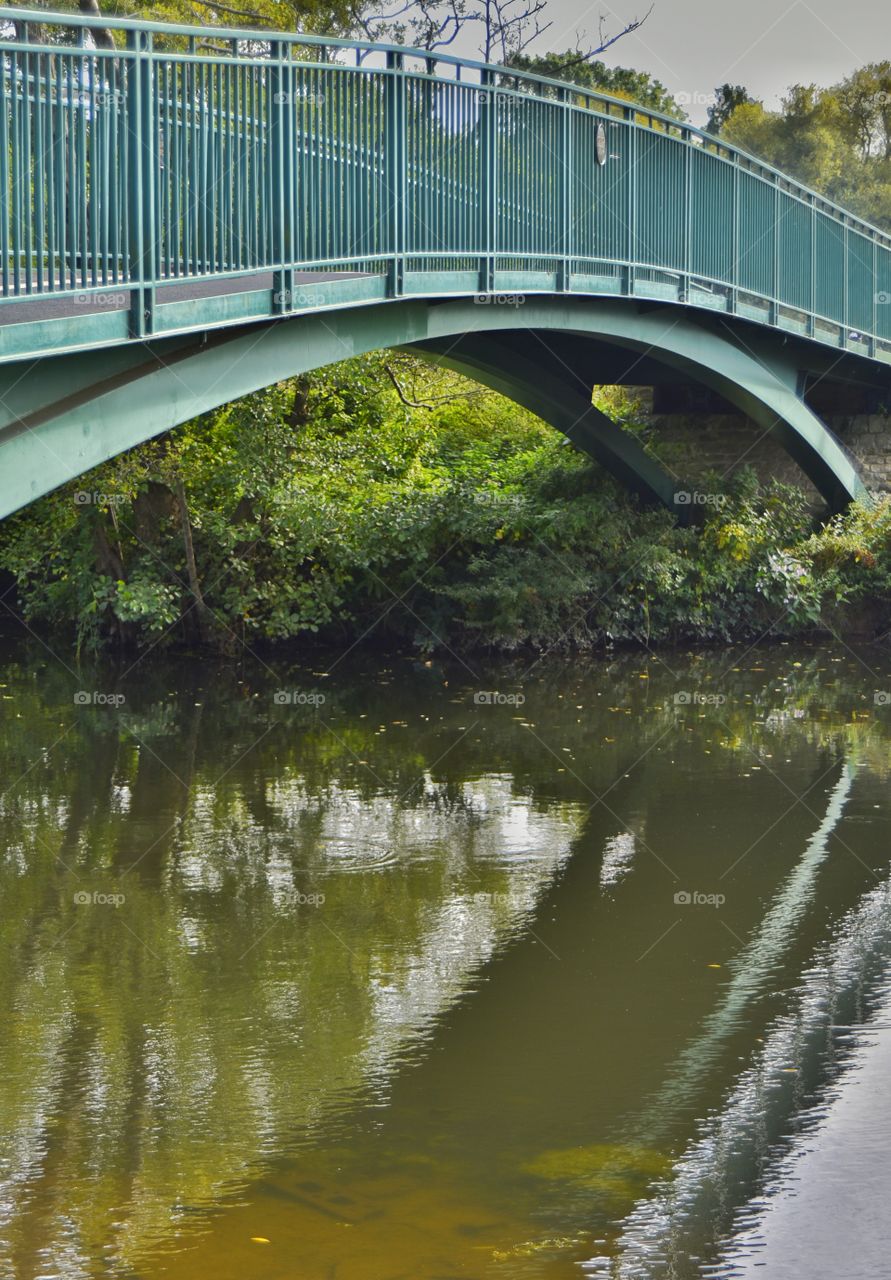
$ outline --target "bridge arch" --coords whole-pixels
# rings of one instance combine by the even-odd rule
[[[614,357],[608,377],[595,376],[610,351],[634,382],[640,361],[654,360],[716,390],[750,416],[789,451],[833,510],[866,493],[855,463],[798,393],[799,372],[794,356],[774,343],[758,349],[752,339],[670,306],[648,307],[634,301],[531,295],[520,305],[480,305],[472,298],[392,301],[303,315],[253,325],[0,366],[0,518],[105,461],[226,402],[298,374],[377,349],[404,347],[443,361],[515,399],[553,425],[646,500],[672,507],[678,483],[631,436],[590,404],[590,387],[597,381],[621,381]],[[580,350],[591,355],[586,377],[573,368]]]

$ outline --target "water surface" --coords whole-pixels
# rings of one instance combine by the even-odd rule
[[[252,660],[236,667],[153,656],[130,668],[76,666],[31,641],[7,640],[1,693],[0,898],[0,1273],[25,1280],[215,1276],[221,1280],[417,1280],[734,1275],[771,1254],[765,1215],[787,1198],[789,1161],[830,1141],[845,1143],[871,1194],[883,1194],[881,1146],[848,1140],[870,1124],[860,1107],[838,1108],[861,1070],[880,1080],[891,951],[889,741],[891,662],[876,651],[782,646],[705,655],[482,664],[365,657],[304,668]],[[815,1164],[813,1216],[833,1192]]]

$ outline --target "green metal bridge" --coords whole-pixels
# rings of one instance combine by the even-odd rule
[[[0,29],[0,517],[119,453],[237,396],[349,356],[384,347],[406,347],[472,375],[541,415],[646,499],[675,506],[675,483],[636,440],[591,405],[592,384],[699,383],[743,411],[788,450],[834,510],[865,492],[857,464],[819,416],[819,393],[831,384],[889,401],[891,393],[891,237],[750,156],[690,126],[627,102],[531,75],[412,49],[300,35],[102,19],[116,47],[94,48],[89,17],[2,8]]]

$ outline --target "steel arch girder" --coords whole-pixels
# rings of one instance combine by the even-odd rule
[[[94,352],[2,367],[0,404],[10,406],[0,424],[0,518],[114,456],[226,402],[279,381],[371,350],[520,330],[585,334],[630,350],[633,360],[646,352],[719,391],[781,441],[834,509],[867,493],[856,467],[834,436],[797,394],[798,370],[779,352],[772,357],[748,351],[729,330],[727,338],[668,308],[644,310],[636,303],[530,296],[523,307],[478,306],[468,299],[441,302],[401,301],[315,313],[202,336],[124,348],[128,356]],[[608,429],[593,416],[588,420],[607,456]],[[651,474],[645,483],[666,494],[663,483]]]
[[[675,512],[682,521],[687,522],[692,514],[689,505],[675,503],[676,481],[653,457],[646,452],[637,440],[591,403],[591,388],[567,386],[567,378],[556,376],[548,361],[532,361],[525,355],[520,366],[508,340],[500,342],[497,336],[475,334],[469,348],[450,339],[408,346],[405,350],[449,367],[497,391],[532,412],[566,436],[575,446],[596,460],[623,486],[646,502],[662,504]]]

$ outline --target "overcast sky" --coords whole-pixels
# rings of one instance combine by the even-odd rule
[[[605,56],[610,64],[627,65],[646,71],[662,81],[672,93],[688,95],[683,100],[690,117],[700,124],[706,115],[703,99],[710,100],[714,86],[728,80],[743,84],[769,107],[776,107],[786,87],[796,82],[830,84],[867,62],[891,58],[891,2],[883,0],[654,0],[653,12],[639,32],[623,38]],[[586,29],[590,39],[597,34],[599,13],[605,14],[608,29],[616,30],[646,10],[649,0],[607,0],[602,5],[584,0],[549,0],[549,13],[555,23],[540,43],[541,49],[559,50],[574,45],[576,30]]]

